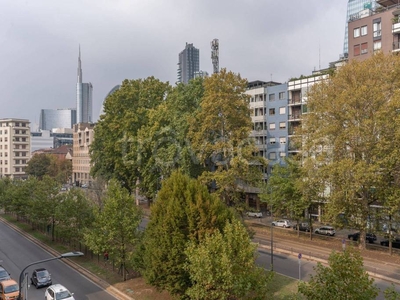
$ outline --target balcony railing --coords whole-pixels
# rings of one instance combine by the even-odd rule
[[[395,22],[392,26],[392,33],[395,34],[400,33],[400,23],[398,20],[396,24]]]

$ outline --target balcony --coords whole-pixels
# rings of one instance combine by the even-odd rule
[[[397,22],[393,24],[392,27],[392,32],[393,34],[397,34],[400,33],[400,21],[398,20],[394,22]]]
[[[392,52],[399,52],[400,50],[400,41],[397,41],[393,43],[393,48]]]
[[[301,114],[299,113],[294,113],[296,114],[292,114],[288,116],[288,120],[291,121],[300,121],[301,119]]]
[[[291,106],[296,105],[301,105],[301,103],[302,103],[300,98],[294,98],[292,99],[288,99],[288,104],[289,106],[293,105]]]

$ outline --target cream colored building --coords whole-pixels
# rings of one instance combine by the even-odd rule
[[[17,179],[22,179],[26,178],[25,169],[30,158],[30,122],[26,119],[19,119],[10,118],[6,119],[0,119],[0,177],[9,177]]]
[[[95,124],[91,123],[79,123],[73,125],[73,147],[72,170],[73,183],[80,186],[83,184],[89,185],[91,183],[92,179],[90,175],[91,164],[90,162],[89,147],[93,140],[94,134],[94,128]]]

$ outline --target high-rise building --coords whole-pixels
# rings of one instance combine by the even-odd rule
[[[378,5],[377,4],[376,0],[348,0],[347,9],[347,13],[345,27],[345,33],[343,51],[344,56],[347,57],[349,49],[348,48],[348,22],[353,19],[358,17],[359,13],[367,9],[373,11],[371,10],[375,10]]]
[[[72,128],[73,124],[77,123],[76,109],[69,108],[71,109],[42,109],[40,114],[39,123],[39,130],[51,130],[54,128]]]
[[[94,123],[78,123],[73,126],[73,147],[72,170],[72,179],[73,183],[79,186],[83,184],[89,185],[93,179],[90,175],[91,165],[91,161],[89,152],[89,148],[93,140],[94,134]]]
[[[0,119],[0,177],[7,177],[23,179],[28,177],[25,173],[25,169],[30,158],[30,133],[29,120],[25,119],[17,119],[11,118],[9,119]]]
[[[78,65],[77,76],[77,92],[76,123],[86,122],[91,123],[93,122],[92,109],[92,97],[93,87],[91,83],[83,83],[82,80],[81,56],[80,47],[79,49]]]
[[[195,72],[199,72],[199,49],[196,48],[191,44],[186,43],[186,47],[183,51],[179,53],[178,72],[177,81],[181,83],[187,83],[195,77]]]

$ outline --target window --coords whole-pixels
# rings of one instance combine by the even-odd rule
[[[381,41],[379,40],[380,41],[375,41],[373,46],[374,48],[373,50],[375,51],[373,52],[381,50]]]
[[[269,101],[274,101],[275,99],[275,94],[269,94]]]
[[[8,137],[5,137],[4,140],[6,142],[8,142]]]
[[[360,36],[360,28],[354,28],[353,33],[353,37],[356,38]]]
[[[362,26],[361,29],[361,36],[363,36],[367,35],[367,26]]]
[[[354,51],[353,49],[354,53],[354,56],[359,56],[360,54],[360,44],[356,45],[354,45]]]
[[[15,172],[20,172],[20,168],[18,167],[16,167],[15,170]]]
[[[362,43],[361,46],[361,54],[365,54],[368,53],[368,43]]]
[[[281,100],[285,99],[285,92],[279,92],[279,99]]]
[[[275,108],[270,108],[269,111],[269,115],[275,115]]]
[[[286,122],[280,122],[279,125],[279,129],[285,129],[286,127]]]
[[[270,143],[271,144],[275,144],[276,142],[276,141],[275,137],[273,137],[269,139]]]
[[[274,152],[270,152],[269,155],[269,159],[274,160],[276,160],[276,153]]]
[[[280,107],[279,110],[279,114],[282,115],[286,114],[286,107]]]
[[[270,123],[269,126],[270,131],[271,130],[275,130],[276,126],[275,123]]]
[[[286,137],[280,137],[279,140],[280,140],[280,144],[286,144]]]
[[[381,22],[377,22],[373,23],[373,37],[380,37],[381,35]]]
[[[286,153],[284,152],[279,152],[279,156],[282,157],[286,157]]]
[[[4,134],[7,134],[9,132],[6,130],[5,129]]]

